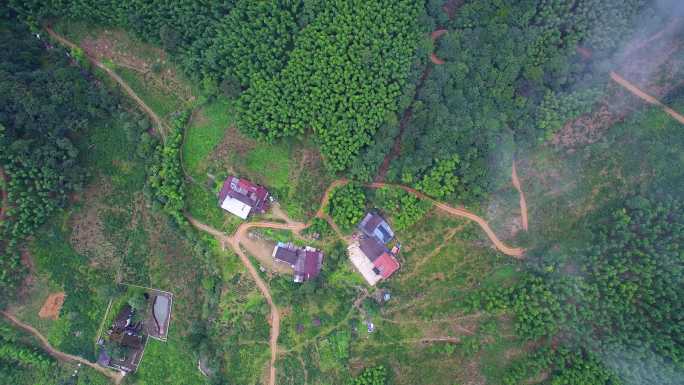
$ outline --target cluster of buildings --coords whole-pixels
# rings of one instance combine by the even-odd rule
[[[389,225],[378,213],[372,212],[366,214],[358,226],[358,231],[353,236],[352,241],[348,248],[348,252],[351,262],[371,286],[384,279],[388,278],[399,269],[400,265],[397,259],[397,255],[401,246],[395,240],[394,233]],[[221,208],[245,220],[252,213],[263,213],[267,211],[271,198],[266,189],[247,180],[230,175],[225,181],[219,194],[219,204]],[[275,261],[290,266],[294,272],[294,281],[299,283],[316,278],[320,273],[324,254],[319,250],[308,246],[304,247],[298,247],[291,243],[278,242],[273,250],[272,256]]]
[[[247,180],[238,178],[234,176],[229,176],[224,182],[219,194],[219,204],[221,208],[243,219],[247,219],[250,214],[254,212],[259,213],[265,213],[268,209],[270,201],[270,196],[267,190],[262,186],[254,184]]]
[[[390,226],[379,214],[371,212],[366,214],[358,226],[358,232],[354,235],[352,243],[348,246],[348,253],[351,261],[367,282],[371,287],[381,280],[388,278],[399,269],[400,265],[396,258],[401,246],[398,242],[389,250],[388,246],[394,239],[394,234]]]
[[[170,321],[172,302],[172,294],[167,292],[153,290],[145,293],[145,298],[153,303],[145,309],[136,310],[129,304],[125,304],[119,311],[111,326],[106,332],[105,336],[98,339],[100,349],[97,361],[101,366],[112,368],[126,374],[136,371],[142,359],[148,338],[152,338],[163,341],[167,340]],[[136,312],[144,312],[140,316],[136,318]]]

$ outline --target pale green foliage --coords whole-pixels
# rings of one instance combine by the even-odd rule
[[[366,201],[366,197],[364,191],[358,186],[351,183],[336,189],[331,193],[328,211],[335,223],[345,229],[351,228],[361,220],[365,211]]]
[[[411,226],[423,218],[430,205],[428,202],[419,199],[415,196],[399,188],[384,187],[376,190],[375,196],[378,206],[385,212],[391,215],[393,220],[393,225],[397,230],[404,230]]]
[[[451,158],[439,160],[434,165],[423,177],[420,181],[416,183],[416,188],[430,196],[437,198],[444,198],[455,192],[459,179],[455,174],[455,172],[459,164],[460,160],[457,155],[453,155]]]
[[[568,120],[590,111],[597,98],[601,95],[601,91],[596,88],[591,88],[567,94],[560,94],[547,90],[547,91],[537,111],[537,125],[541,136],[538,140],[548,140]]]

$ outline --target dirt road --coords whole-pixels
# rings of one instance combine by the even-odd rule
[[[499,249],[502,253],[518,259],[522,259],[525,250],[521,248],[515,248],[507,246],[501,241],[499,239],[484,219],[465,209],[453,207],[443,202],[438,201],[408,186],[383,183],[373,183],[368,186],[372,188],[380,188],[386,186],[400,188],[420,198],[431,202],[437,208],[449,214],[465,218],[477,223],[486,234],[498,250]]]
[[[229,236],[220,231],[202,223],[189,215],[185,215],[193,226],[215,237],[224,245],[228,244],[238,256],[256,283],[259,289],[269,305],[271,312],[271,323],[270,343],[271,355],[269,385],[275,385],[276,372],[275,365],[278,352],[277,343],[280,331],[280,313],[272,298],[268,285],[263,280],[247,256],[242,250],[240,244],[242,240],[247,238],[249,229],[254,228],[268,228],[290,230],[298,235],[306,226],[305,224],[292,221],[288,218],[287,223],[265,222],[244,223],[240,225],[234,235]]]
[[[528,231],[528,215],[526,201],[524,194],[521,187],[521,184],[518,177],[515,162],[515,160],[512,165],[512,183],[513,185],[519,193],[520,198],[519,203],[521,212],[521,216],[522,228],[526,231]]]
[[[98,68],[102,70],[119,85],[128,96],[149,116],[157,130],[164,140],[167,131],[166,127],[161,118],[148,106],[144,102],[126,82],[116,73],[93,57],[86,55],[87,59]],[[68,40],[54,31],[50,27],[46,27],[47,33],[61,44],[73,50],[80,50],[80,48],[74,43]]]
[[[277,218],[283,219],[286,223],[266,222],[242,223],[231,237],[226,234],[205,224],[186,214],[187,219],[195,227],[215,237],[221,244],[230,246],[237,255],[252,277],[269,305],[271,312],[271,322],[270,345],[271,353],[269,385],[275,385],[276,373],[275,364],[278,352],[277,343],[280,331],[280,312],[274,303],[268,286],[263,280],[245,253],[241,250],[241,242],[248,237],[248,231],[252,228],[267,228],[291,230],[297,235],[305,228],[306,224],[293,221],[278,207],[274,207],[274,213]],[[511,248],[504,244],[498,239],[485,220],[474,214],[464,209],[452,207],[444,203],[435,200],[407,186],[386,184],[377,182],[367,186],[373,188],[387,186],[394,186],[416,195],[431,202],[440,209],[450,214],[467,218],[477,223],[485,232],[499,250],[506,254],[521,259],[524,250],[519,248]],[[92,57],[88,57],[89,61],[102,70],[122,87],[125,93],[135,101],[150,117],[163,137],[165,126],[161,119],[117,74]],[[325,192],[319,209],[315,216],[327,220],[340,238],[345,239],[336,225],[325,212],[331,192],[334,188],[348,183],[347,179],[340,179],[332,182]],[[72,49],[78,49],[79,47],[47,27],[48,33],[62,44]],[[32,329],[28,324],[24,326]],[[50,346],[45,339],[46,346]]]
[[[46,352],[58,360],[65,362],[76,362],[90,367],[98,371],[112,380],[116,384],[120,384],[124,377],[120,373],[103,367],[95,363],[89,361],[81,357],[65,353],[55,349],[51,346],[46,338],[36,329],[30,325],[24,323],[8,312],[0,311],[0,314],[17,327],[33,335],[40,343]]]
[[[523,254],[525,250],[521,248],[517,248],[509,247],[501,241],[499,239],[484,219],[465,209],[453,207],[443,202],[438,201],[410,187],[403,185],[379,182],[375,182],[365,185],[370,188],[393,187],[400,188],[420,198],[430,202],[439,209],[449,214],[461,217],[466,218],[478,224],[497,248],[503,253],[518,259],[522,259]],[[350,181],[346,179],[337,179],[325,191],[321,204],[316,216],[321,217],[325,216],[323,208],[327,205],[332,189],[346,184]]]
[[[673,118],[683,124],[684,124],[684,116],[664,104],[658,100],[654,97],[648,94],[640,89],[635,85],[623,78],[615,72],[611,70],[610,75],[611,79],[618,84],[626,89],[634,95],[640,98],[646,102],[653,105],[660,107],[665,112]]]

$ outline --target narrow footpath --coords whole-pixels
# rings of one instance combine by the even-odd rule
[[[81,357],[62,352],[52,347],[46,338],[36,329],[30,325],[24,323],[8,312],[0,311],[0,314],[17,327],[33,335],[39,342],[45,351],[56,359],[63,362],[74,362],[86,365],[98,371],[112,380],[116,384],[120,384],[123,379],[121,373],[111,370],[89,361]]]
[[[641,99],[650,104],[660,107],[666,113],[676,120],[683,124],[684,124],[684,116],[679,113],[661,102],[659,100],[643,91],[639,88],[613,71],[611,71],[610,76],[613,81],[623,87],[631,93]]]
[[[525,196],[522,190],[521,184],[519,180],[516,168],[515,159],[512,164],[512,183],[514,187],[519,193],[519,203],[521,214],[521,221],[523,230],[528,231],[528,214],[526,201]]]
[[[165,133],[168,131],[163,121],[135,92],[119,75],[93,57],[84,53],[89,61],[98,68],[102,70],[121,87],[126,94],[150,117],[163,139],[165,139]],[[73,50],[81,50],[79,46],[52,30],[50,27],[46,27],[46,30],[50,36],[56,40],[61,44]]]

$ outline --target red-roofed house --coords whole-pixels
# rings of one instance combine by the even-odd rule
[[[279,242],[274,248],[272,256],[278,262],[287,264],[294,269],[294,282],[300,283],[310,279],[316,278],[319,274],[322,266],[323,254],[321,251],[308,246],[304,248],[297,247],[290,243],[285,243]]]
[[[225,181],[219,194],[219,204],[221,208],[243,219],[247,218],[251,212],[264,213],[268,208],[268,201],[269,193],[264,187],[254,184],[247,180],[238,178],[234,176],[229,176]]]
[[[395,257],[399,247],[394,247],[392,251],[388,250],[386,243],[390,241],[394,238],[394,233],[384,219],[375,213],[369,213],[364,218],[359,226],[360,233],[357,233],[356,240],[348,248],[348,253],[351,261],[364,278],[371,286],[376,284],[380,280],[389,278],[395,272],[399,269],[400,265]]]

